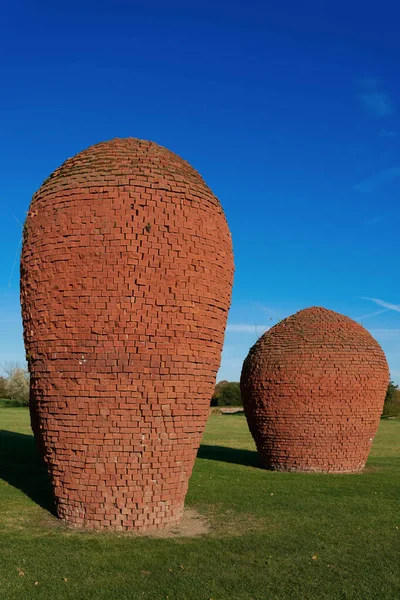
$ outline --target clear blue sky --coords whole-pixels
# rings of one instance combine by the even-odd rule
[[[233,235],[236,273],[232,304],[219,378],[237,380],[248,349],[266,327],[304,307],[321,305],[362,321],[386,350],[393,378],[400,383],[399,195],[400,191],[400,39],[398,33],[400,10],[397,2],[321,1],[169,1],[137,2],[133,0],[50,2],[2,2],[0,9],[0,177],[2,257],[0,275],[0,312],[1,330],[0,361],[24,359],[20,317],[18,263],[10,279],[21,231],[12,213],[22,223],[31,197],[45,178],[63,161],[89,145],[118,136],[151,139],[180,154],[197,168],[223,204]]]

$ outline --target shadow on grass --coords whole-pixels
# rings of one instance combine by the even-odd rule
[[[39,454],[33,436],[5,430],[0,430],[0,478],[14,487],[19,489],[37,504],[54,515],[56,514],[54,501],[50,483],[46,468]],[[197,456],[199,458],[248,466],[262,468],[257,452],[243,449],[238,449],[222,446],[201,444]]]
[[[199,458],[248,466],[252,466],[258,468],[263,468],[257,452],[243,449],[238,449],[227,447],[201,444],[197,456]]]
[[[36,503],[52,514],[56,514],[54,502],[50,483],[45,466],[39,454],[33,436],[18,433],[6,430],[0,430],[0,477],[14,487],[18,488]]]

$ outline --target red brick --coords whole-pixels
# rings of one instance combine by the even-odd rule
[[[59,516],[72,524],[100,529],[157,529],[180,519],[191,471],[204,428],[220,359],[233,278],[233,263],[231,238],[222,208],[199,174],[180,157],[153,143],[132,139],[117,139],[91,147],[68,160],[47,179],[32,200],[25,227],[21,266],[21,297],[25,342],[31,376],[31,421],[35,436],[42,450],[51,477]]]
[[[286,471],[355,472],[363,469],[379,422],[389,379],[388,365],[382,349],[372,336],[359,324],[347,317],[318,306],[301,311],[277,324],[263,335],[251,349],[244,363],[241,378],[241,391],[248,424],[263,462],[268,468]]]

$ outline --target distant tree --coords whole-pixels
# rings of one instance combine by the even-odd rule
[[[1,363],[1,370],[6,373],[7,379],[11,375],[13,374],[16,369],[21,368],[21,364],[15,361],[6,361]]]
[[[231,382],[224,380],[216,384],[215,390],[211,400],[211,406],[242,406],[242,402],[240,390],[240,386],[238,382]]]
[[[382,415],[383,418],[400,416],[400,392],[397,385],[395,385],[393,381],[390,381],[388,387],[385,399]]]
[[[393,401],[397,395],[398,385],[395,385],[393,381],[390,381],[388,385],[388,389],[387,390],[385,399],[385,403],[388,402]]]
[[[6,397],[7,397],[21,405],[28,405],[29,403],[30,386],[29,377],[29,373],[27,369],[22,367],[17,363],[6,363],[1,366],[8,376],[5,384]]]
[[[8,398],[7,381],[7,379],[3,377],[0,376],[0,398]]]

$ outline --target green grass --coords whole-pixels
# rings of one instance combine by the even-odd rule
[[[30,431],[28,410],[19,408],[0,409],[1,438],[0,454],[0,598],[13,600],[34,598],[84,600],[88,599],[251,600],[311,599],[400,600],[400,421],[382,421],[365,472],[360,475],[330,475],[275,473],[257,468],[257,456],[243,415],[210,417],[190,484],[186,503],[207,518],[211,526],[209,534],[195,538],[158,539],[115,534],[96,534],[71,531],[50,515],[51,496],[46,475],[37,456]]]

